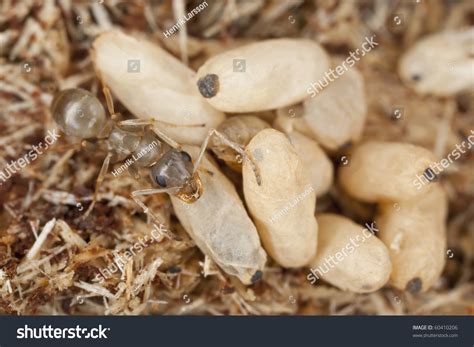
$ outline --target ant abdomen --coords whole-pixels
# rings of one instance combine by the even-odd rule
[[[153,131],[147,130],[144,132],[137,133],[125,130],[115,126],[110,133],[107,142],[109,151],[112,155],[112,162],[124,161],[127,157],[131,157],[134,161],[134,165],[138,167],[149,167],[160,159],[162,152],[162,146],[161,142]]]
[[[78,88],[74,88],[61,91],[54,98],[51,106],[52,116],[56,123],[65,134],[72,136],[78,137],[82,139],[95,138],[101,133],[106,123],[106,116],[104,108],[96,96],[86,90]]]

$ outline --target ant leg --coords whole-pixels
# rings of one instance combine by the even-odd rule
[[[52,147],[52,151],[57,152],[64,152],[62,151],[73,149],[75,152],[83,149],[87,151],[92,151],[97,150],[96,144],[93,142],[86,140],[81,140],[83,141],[79,142],[56,146]]]
[[[96,141],[82,140],[81,144],[81,148],[86,151],[91,152],[96,152],[101,150],[100,143],[101,142],[100,140]]]
[[[248,155],[242,147],[242,146],[228,139],[226,136],[215,129],[210,129],[202,145],[201,146],[199,154],[194,164],[193,175],[197,171],[200,165],[205,153],[205,151],[208,146],[210,138],[214,135],[218,137],[223,143],[231,148],[235,151],[240,154],[243,159],[249,160],[255,175],[256,179],[258,185],[261,185],[261,178],[260,171],[254,159],[251,155]]]
[[[157,136],[165,142],[172,147],[176,149],[181,149],[181,145],[180,145],[175,141],[173,140],[159,129],[156,125],[157,120],[151,119],[131,119],[127,120],[121,121],[117,124],[120,126],[146,126],[151,125],[153,130]]]
[[[182,124],[180,125],[171,123],[153,118],[148,118],[150,119],[133,119],[125,120],[123,125],[132,125],[136,124],[143,125],[155,125],[158,123],[163,124],[169,127],[177,128],[188,127],[194,128],[195,127],[205,127],[205,123],[193,124]],[[138,121],[134,123],[132,121]]]
[[[108,153],[103,163],[98,177],[96,181],[95,189],[92,202],[91,203],[84,216],[86,219],[92,210],[97,200],[97,197],[99,189],[104,179],[109,167],[110,162],[112,155],[111,153]]]
[[[107,108],[110,115],[110,119],[108,119],[105,125],[98,135],[97,137],[100,139],[107,138],[112,130],[115,123],[120,118],[120,114],[115,112],[112,94],[110,90],[103,80],[103,79],[100,73],[98,73],[99,79],[102,86],[102,91],[105,97],[106,101]]]
[[[110,90],[103,82],[103,86],[102,90],[105,97],[108,110],[111,116],[115,115],[113,100]]]
[[[153,223],[159,225],[158,230],[165,236],[173,240],[179,241],[183,240],[179,236],[169,231],[166,227],[161,221],[137,196],[149,195],[153,194],[164,193],[173,189],[174,188],[168,188],[166,189],[145,189],[141,190],[133,191],[131,195],[136,204],[140,206],[145,214],[152,219]]]
[[[180,189],[174,187],[172,188],[156,188],[144,189],[136,191],[135,191],[131,194],[134,196],[143,196],[156,194],[163,193],[174,193]]]
[[[173,148],[181,150],[182,146],[175,141],[173,140],[169,137],[163,132],[158,128],[155,126],[153,126],[152,129],[153,132],[161,139]]]
[[[105,97],[108,111],[111,116],[112,120],[113,120],[118,116],[115,112],[114,107],[113,98],[109,88],[108,87],[104,81],[102,74],[98,71],[96,71],[96,73],[100,82],[102,86],[102,91]]]
[[[53,152],[62,152],[67,150],[74,149],[74,151],[77,151],[81,149],[81,147],[83,147],[81,143],[71,143],[73,144],[68,144],[56,146],[55,145],[52,149]]]

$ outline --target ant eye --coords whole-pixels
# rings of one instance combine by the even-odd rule
[[[166,188],[167,184],[166,183],[165,177],[161,175],[159,175],[155,177],[156,182],[161,186],[161,187]]]
[[[187,152],[183,151],[180,152],[183,157],[186,161],[191,162],[192,158],[191,157]]]

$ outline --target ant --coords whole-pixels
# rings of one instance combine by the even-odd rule
[[[215,129],[210,129],[202,145],[198,156],[194,164],[190,155],[177,143],[159,129],[158,123],[166,123],[153,119],[132,119],[119,121],[121,115],[115,112],[111,94],[109,88],[104,85],[103,89],[110,118],[107,119],[105,109],[97,97],[91,93],[81,88],[66,89],[59,92],[54,98],[51,105],[51,112],[54,120],[61,130],[67,135],[81,139],[84,147],[91,143],[105,142],[107,149],[107,155],[104,160],[97,179],[91,204],[85,213],[84,219],[90,214],[97,200],[98,192],[111,163],[123,162],[126,158],[139,153],[146,153],[127,168],[134,179],[140,178],[137,167],[149,169],[153,185],[159,187],[134,191],[131,195],[133,199],[154,222],[161,225],[159,220],[138,197],[148,195],[163,193],[173,194],[186,203],[194,203],[203,193],[203,186],[197,170],[204,156],[210,138],[215,135],[224,143],[241,154],[243,158],[248,158],[242,147],[229,139]],[[164,234],[173,239],[178,238],[165,229]],[[256,173],[256,165],[251,161]],[[205,126],[201,124],[188,126]]]

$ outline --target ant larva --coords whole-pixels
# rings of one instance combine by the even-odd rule
[[[194,203],[203,193],[203,186],[197,170],[202,160],[210,138],[214,135],[218,136],[222,141],[246,157],[245,153],[241,148],[214,129],[210,129],[194,164],[189,154],[181,149],[183,147],[160,130],[157,123],[161,122],[154,119],[139,119],[119,120],[120,115],[115,112],[111,94],[107,86],[103,90],[106,100],[107,108],[110,114],[110,120],[107,120],[105,109],[97,97],[83,89],[77,88],[62,90],[55,97],[51,105],[51,112],[54,120],[62,131],[67,135],[81,139],[83,147],[91,142],[98,142],[103,141],[106,145],[108,153],[104,160],[97,179],[91,204],[83,217],[88,217],[96,202],[98,192],[108,170],[110,163],[120,162],[138,153],[146,153],[134,162],[128,169],[132,177],[139,178],[137,167],[149,169],[153,185],[159,187],[134,191],[131,195],[133,199],[154,222],[161,224],[160,220],[154,215],[138,197],[138,196],[166,193],[176,196],[185,203]],[[167,236],[176,239],[176,236],[165,230]],[[203,125],[187,125],[193,127]]]

